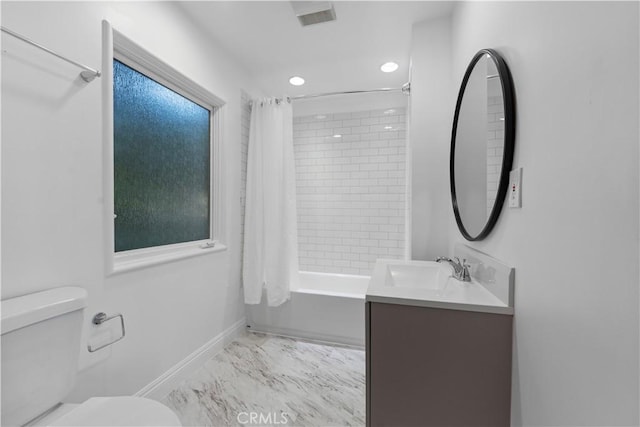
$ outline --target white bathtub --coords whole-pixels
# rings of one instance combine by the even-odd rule
[[[291,300],[278,307],[267,307],[264,297],[261,305],[247,305],[247,313],[248,325],[251,330],[358,346],[364,346],[364,299],[369,280],[369,276],[363,276],[306,272],[300,272],[300,287],[291,290]]]

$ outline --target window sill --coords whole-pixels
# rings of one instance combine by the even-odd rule
[[[173,248],[155,249],[145,253],[118,255],[113,256],[113,262],[111,271],[109,275],[114,275],[145,268],[203,255],[226,251],[228,247],[218,242],[212,247],[202,247],[202,243]]]

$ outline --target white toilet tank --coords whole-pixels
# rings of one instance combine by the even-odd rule
[[[83,319],[83,310],[86,306],[87,292],[83,288],[73,287],[63,287],[4,300],[1,303],[1,341],[2,407],[1,425],[6,426],[22,425],[43,413],[61,401],[73,389],[77,368]]]

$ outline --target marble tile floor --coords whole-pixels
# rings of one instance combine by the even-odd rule
[[[365,422],[365,354],[363,350],[346,347],[315,343],[302,340],[255,333],[247,333],[231,343],[165,398],[163,402],[177,413],[184,426],[237,426],[241,425],[316,426],[362,426]]]

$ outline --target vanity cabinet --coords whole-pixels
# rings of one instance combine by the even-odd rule
[[[368,301],[366,305],[366,378],[367,426],[508,426],[510,422],[512,346],[512,315]]]

